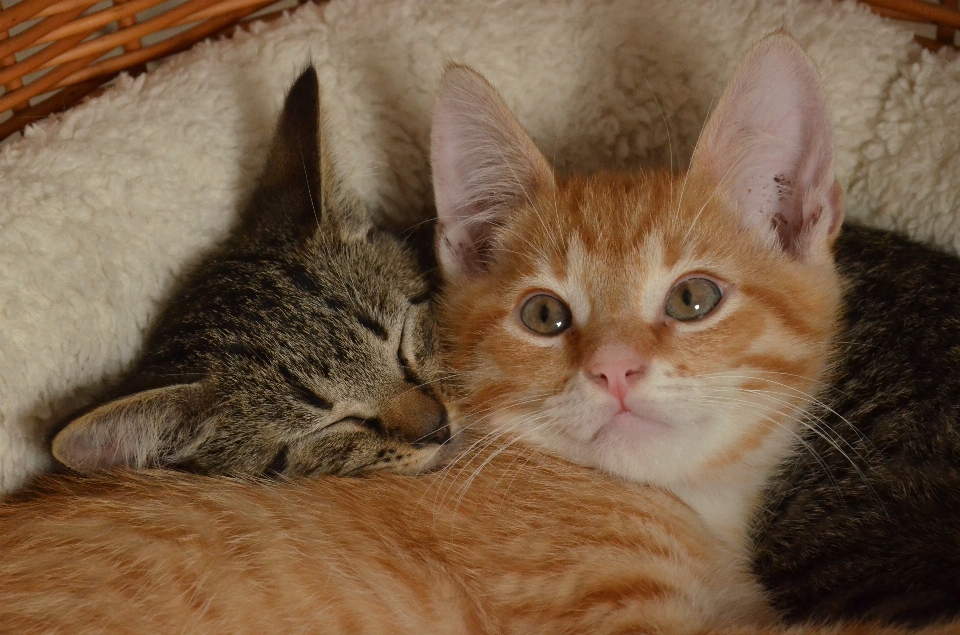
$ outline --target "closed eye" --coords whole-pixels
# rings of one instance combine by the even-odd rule
[[[399,340],[397,352],[397,358],[404,380],[408,383],[418,386],[422,386],[424,384],[414,370],[405,350],[405,344],[409,336],[408,331],[411,321],[408,314],[408,318],[404,323]]]
[[[430,290],[427,290],[413,297],[409,298],[409,303],[414,306],[422,304],[430,300],[432,294],[431,294]]]
[[[403,351],[401,346],[397,352],[398,361],[405,381],[418,386],[423,383],[413,370]]]
[[[308,387],[285,366],[280,366],[279,371],[283,376],[288,386],[295,394],[299,400],[315,408],[329,411],[333,409],[334,405],[332,402],[317,394]]]

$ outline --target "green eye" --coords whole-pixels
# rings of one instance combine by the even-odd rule
[[[717,284],[705,278],[689,278],[676,285],[671,291],[666,301],[665,312],[668,316],[681,321],[690,321],[702,318],[713,310],[718,305],[723,295]]]
[[[572,320],[570,309],[561,301],[552,295],[538,294],[529,298],[521,308],[520,317],[524,325],[532,331],[541,335],[552,336],[558,335],[570,327]]]

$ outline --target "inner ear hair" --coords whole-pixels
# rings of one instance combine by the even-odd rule
[[[782,30],[763,39],[743,58],[706,125],[694,154],[691,171],[702,175],[725,193],[744,225],[755,228],[768,237],[771,244],[788,255],[801,259],[829,257],[829,247],[839,230],[843,217],[842,192],[835,179],[833,135],[829,111],[816,68],[798,44]]]
[[[53,438],[52,449],[53,456],[66,467],[82,473],[119,466],[131,467],[136,469],[166,464],[176,459],[178,452],[188,441],[196,430],[197,418],[203,410],[203,389],[200,382],[170,386],[143,391],[111,401],[73,420]]]
[[[483,270],[495,240],[497,227],[505,223],[514,208],[530,202],[543,188],[555,186],[552,168],[508,108],[500,95],[480,74],[465,66],[455,64],[447,67],[441,80],[431,137],[431,157],[434,191],[440,230],[438,234],[438,258],[445,276],[474,275]]]

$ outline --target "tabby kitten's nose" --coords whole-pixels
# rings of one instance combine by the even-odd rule
[[[423,445],[431,443],[441,443],[447,440],[450,434],[447,418],[447,412],[443,404],[433,396],[416,388],[409,387],[390,399],[381,410],[381,419],[384,430],[401,438],[406,441],[415,445]]]

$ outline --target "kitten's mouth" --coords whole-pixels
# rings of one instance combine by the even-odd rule
[[[669,425],[655,418],[641,415],[624,408],[612,416],[596,430],[591,441],[601,441],[612,438],[622,438],[645,437],[656,434],[662,434],[669,429]]]

